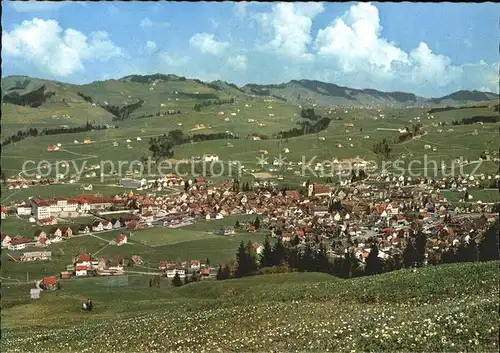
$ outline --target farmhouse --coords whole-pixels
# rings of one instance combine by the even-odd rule
[[[97,232],[102,232],[104,229],[102,222],[98,221],[94,221],[92,224],[92,231]]]
[[[11,241],[12,240],[10,236],[5,233],[3,233],[1,234],[2,244],[2,248],[8,247]]]
[[[55,276],[52,276],[48,277],[44,277],[41,283],[45,290],[52,290],[57,288],[57,279]]]
[[[50,260],[51,258],[51,252],[49,251],[38,251],[36,252],[29,252],[23,253],[21,257],[20,256],[19,261],[24,262],[38,261],[45,260]]]
[[[120,246],[127,243],[127,239],[128,239],[126,235],[124,234],[120,234],[115,238],[115,242],[117,246]]]
[[[228,236],[235,235],[235,231],[234,228],[230,227],[221,227],[218,233],[221,235],[226,236]]]
[[[60,148],[55,145],[52,144],[47,147],[47,151],[51,152],[59,150],[59,149]]]
[[[166,270],[166,274],[167,278],[171,279],[174,278],[174,277],[177,273],[181,279],[184,279],[186,276],[186,272],[184,268],[181,267],[183,266],[175,266],[175,268],[168,269]]]
[[[30,216],[32,211],[32,207],[29,205],[24,203],[16,207],[17,214],[20,216]]]
[[[1,209],[1,219],[5,219],[7,215],[7,210],[6,208],[2,206]]]
[[[23,237],[15,237],[13,240],[12,238],[8,246],[8,249],[12,251],[21,250],[26,248],[28,243],[31,241]]]
[[[94,142],[92,140],[88,139],[84,139],[84,144],[91,144]]]
[[[82,265],[79,265],[75,266],[75,276],[79,277],[83,277],[88,275],[88,266]]]

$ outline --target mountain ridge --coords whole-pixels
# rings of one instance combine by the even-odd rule
[[[22,75],[10,76],[2,78],[3,99],[11,103],[17,101],[25,103],[19,96],[28,95],[29,91],[39,90],[43,84],[48,94],[53,86],[74,92],[79,89],[83,89],[87,92],[92,91],[92,87],[100,85],[109,86],[110,94],[115,94],[120,84],[154,85],[160,83],[176,85],[183,84],[192,84],[198,87],[205,87],[208,91],[212,90],[216,93],[223,93],[233,96],[245,95],[251,97],[272,97],[294,104],[314,104],[322,106],[335,105],[370,106],[404,106],[415,107],[419,106],[454,105],[477,103],[500,98],[498,94],[473,90],[460,90],[441,97],[429,98],[422,97],[412,93],[400,91],[387,92],[369,88],[361,89],[352,88],[331,83],[308,79],[292,80],[285,83],[273,84],[259,84],[249,83],[242,86],[220,80],[207,82],[194,78],[188,78],[172,74],[165,74],[158,73],[149,75],[130,75],[117,79],[112,79],[97,81],[85,84],[72,84],[53,80],[34,78]],[[199,99],[203,99],[204,95],[200,95]],[[150,94],[144,90],[143,94]],[[150,86],[148,91],[153,91]]]

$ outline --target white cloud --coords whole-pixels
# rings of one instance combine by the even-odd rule
[[[197,33],[189,39],[189,44],[193,47],[199,49],[203,53],[208,53],[216,55],[220,54],[229,46],[229,42],[220,42],[216,40],[213,34],[205,33]]]
[[[150,29],[154,27],[168,27],[170,23],[166,22],[159,22],[151,20],[149,17],[145,17],[145,18],[141,20],[139,24],[141,28],[146,29]]]
[[[228,58],[228,62],[229,66],[235,70],[239,70],[242,71],[246,70],[247,66],[247,57],[242,55],[239,55],[231,57]]]
[[[103,31],[92,32],[89,39],[85,34],[70,28],[63,30],[55,20],[46,20],[35,18],[31,21],[26,20],[9,32],[5,30],[2,34],[3,49],[2,54],[5,60],[24,60],[35,66],[39,70],[58,77],[65,77],[77,72],[85,71],[84,61],[91,61],[95,60],[106,61],[116,57],[125,56],[124,52],[110,40],[107,32]]]
[[[488,64],[482,60],[476,64],[466,64],[461,66],[463,73],[463,81],[464,83],[461,88],[466,89],[478,89],[479,86],[481,91],[486,91],[497,93],[499,93],[500,62],[496,62],[492,64]]]
[[[140,21],[140,26],[143,28],[151,28],[153,25],[153,23],[151,19],[147,17]]]
[[[318,57],[324,59],[323,63],[333,69],[339,70],[346,76],[350,76],[356,81],[375,84],[379,87],[388,87],[393,85],[401,87],[417,87],[421,85],[443,87],[455,83],[460,77],[463,71],[460,67],[452,65],[450,58],[443,55],[433,53],[427,44],[422,42],[408,54],[394,43],[389,41],[381,36],[382,28],[380,21],[378,9],[370,3],[359,3],[351,6],[343,16],[335,19],[328,27],[319,30],[314,45]]]
[[[155,51],[156,47],[157,47],[156,42],[148,40],[146,43],[145,48],[145,52],[150,54],[151,53]]]
[[[273,39],[264,46],[263,50],[270,50],[278,54],[297,59],[311,59],[312,55],[308,53],[308,46],[312,41],[311,33],[312,21],[316,16],[324,11],[324,6],[320,3],[279,3],[275,5],[270,13],[260,13],[257,17],[261,25],[266,32],[270,33]]]
[[[173,67],[178,67],[186,65],[190,59],[190,58],[186,56],[182,57],[173,57],[169,55],[165,52],[163,52],[159,54],[159,56],[162,62],[168,66]]]

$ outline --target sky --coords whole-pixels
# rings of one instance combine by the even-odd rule
[[[500,6],[493,3],[319,3],[291,3],[223,2],[219,3],[157,2],[2,2],[2,76],[23,75],[72,83],[84,83],[136,74],[175,74],[207,81],[222,80],[241,85],[249,83],[266,84],[284,83],[294,79],[311,79],[359,89],[370,88],[385,91],[404,91],[427,97],[443,96],[461,89],[473,89],[499,93],[499,30]]]

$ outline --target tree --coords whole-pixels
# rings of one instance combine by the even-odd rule
[[[205,263],[208,267],[210,265],[210,261],[208,257],[207,257],[205,261]]]
[[[294,236],[291,241],[292,242],[290,242],[292,246],[296,246],[300,243],[300,239],[299,239],[298,235],[294,235]]]
[[[164,134],[159,137],[154,137],[150,139],[149,144],[149,149],[152,153],[154,158],[155,158],[157,162],[163,159],[167,159],[173,157],[175,144],[173,140],[170,136]]]
[[[323,242],[321,242],[315,256],[316,267],[316,271],[321,272],[327,273],[331,273],[331,268],[330,263],[329,261],[326,247]]]
[[[427,235],[420,231],[417,235],[415,244],[416,254],[416,258],[417,266],[423,266],[425,261],[425,257],[427,245]]]
[[[176,272],[172,280],[172,285],[176,287],[179,287],[183,285],[182,278],[181,280],[180,275]]]
[[[482,240],[479,245],[479,257],[480,261],[490,261],[499,259],[499,233],[498,235],[499,227],[498,219],[494,224],[487,229]]]
[[[216,279],[219,280],[225,280],[230,279],[231,275],[231,271],[229,265],[226,264],[223,268],[219,264],[219,268]]]
[[[260,227],[260,220],[258,216],[257,216],[253,224],[256,229],[259,229]]]
[[[200,277],[198,273],[194,272],[191,277],[191,282],[198,282],[200,279]]]
[[[417,259],[417,251],[413,242],[412,239],[409,239],[407,244],[403,252],[403,264],[405,268],[408,268],[414,265]]]
[[[189,284],[191,282],[188,275],[186,273],[186,275],[184,279],[184,285]]]
[[[257,262],[257,255],[256,250],[253,246],[253,245],[252,241],[248,241],[246,248],[247,259],[248,263],[249,274],[253,274],[257,271],[258,267]]]
[[[240,228],[240,224],[238,220],[237,220],[235,224],[235,228]]]
[[[344,256],[342,260],[342,273],[343,277],[350,278],[354,276],[356,271],[358,267],[358,261],[356,258],[355,254],[351,251],[347,251]]]
[[[273,253],[271,245],[269,239],[269,237],[266,237],[266,239],[264,243],[262,252],[260,256],[260,266],[261,268],[265,267],[269,267],[273,266]]]
[[[368,275],[378,274],[381,273],[381,262],[379,256],[379,250],[377,245],[373,244],[371,247],[370,253],[366,259],[366,270],[365,270]]]
[[[286,252],[281,238],[278,238],[273,248],[272,254],[273,262],[272,260],[273,266],[277,266],[281,265],[284,260],[285,260]]]
[[[314,252],[310,244],[311,243],[306,243],[304,249],[300,255],[299,262],[299,270],[304,271],[314,271],[315,269],[315,259]]]
[[[250,241],[245,245],[242,240],[239,247],[236,255],[237,263],[237,268],[235,273],[235,277],[241,278],[253,274],[257,269],[255,250],[253,248],[252,242]]]

